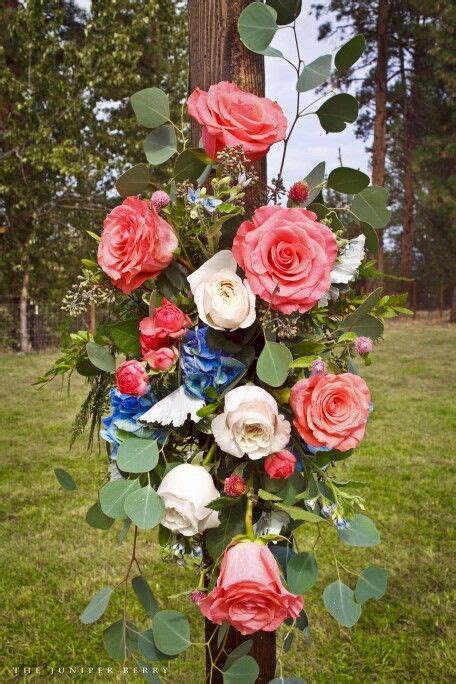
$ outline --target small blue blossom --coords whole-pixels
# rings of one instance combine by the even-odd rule
[[[156,403],[156,399],[151,391],[143,396],[139,397],[119,392],[116,388],[112,388],[110,392],[110,399],[112,412],[110,416],[102,419],[103,428],[100,432],[100,436],[105,440],[112,445],[112,449],[111,458],[117,458],[118,448],[121,442],[130,435],[141,438],[159,440],[162,435],[162,431],[152,430],[140,424],[138,420],[148,409]]]
[[[188,188],[187,198],[190,203],[196,205],[201,205],[209,213],[213,213],[220,204],[222,204],[222,200],[216,199],[215,197],[204,195],[206,194],[201,195],[201,189]]]
[[[245,365],[241,362],[231,357],[225,355],[221,349],[213,349],[208,346],[206,339],[208,327],[204,326],[188,331],[182,341],[180,349],[180,361],[185,390],[188,395],[201,399],[207,400],[206,391],[211,386],[219,393],[224,389],[244,371]]]
[[[339,529],[345,529],[349,527],[350,527],[350,522],[347,520],[343,518],[336,518],[334,521],[335,526]]]

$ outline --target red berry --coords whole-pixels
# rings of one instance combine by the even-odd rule
[[[302,180],[294,183],[290,188],[288,194],[289,199],[293,202],[297,204],[303,204],[307,200],[309,192],[309,187],[306,181]]]
[[[229,496],[234,497],[238,497],[243,495],[246,491],[246,485],[245,481],[240,475],[233,474],[225,479],[224,486],[224,492]]]

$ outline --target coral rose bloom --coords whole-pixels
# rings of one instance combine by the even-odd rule
[[[337,256],[337,244],[335,236],[327,226],[316,221],[316,214],[303,208],[285,208],[277,206],[265,206],[256,210],[251,221],[244,221],[239,228],[233,244],[232,251],[240,267],[244,270],[252,291],[265,301],[270,303],[272,308],[287,314],[297,311],[304,313],[310,310],[329,289],[331,285],[331,271]]]
[[[196,88],[188,99],[188,112],[202,127],[203,146],[210,157],[214,160],[218,153],[226,147],[242,146],[247,157],[251,160],[260,159],[266,154],[272,144],[284,139],[287,127],[287,120],[279,104],[267,98],[260,97],[241,90],[232,83],[224,81],[210,87],[207,92]]]
[[[286,618],[297,618],[303,606],[303,598],[287,591],[281,582],[278,566],[271,552],[266,546],[251,542],[241,542],[228,548],[225,552],[216,586],[199,605],[202,614],[216,625],[226,621],[243,635],[251,634],[258,631],[275,631]]]
[[[171,226],[159,215],[154,207],[136,196],[125,198],[122,204],[114,208],[105,219],[98,251],[98,262],[101,268],[110,278],[113,284],[127,295],[148,279],[155,277],[169,264],[178,245],[176,236]]]
[[[312,447],[326,446],[343,452],[356,447],[363,438],[369,414],[370,394],[367,384],[361,377],[350,373],[317,375],[297,382],[292,389],[290,403],[295,416],[294,425],[305,442]]]

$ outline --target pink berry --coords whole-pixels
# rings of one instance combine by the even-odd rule
[[[169,196],[166,192],[162,191],[155,191],[151,197],[151,202],[156,209],[158,211],[163,208],[167,206],[171,201]]]
[[[234,497],[238,497],[243,495],[246,491],[246,485],[245,481],[240,475],[233,474],[225,479],[224,486],[224,492],[229,496]]]
[[[319,359],[315,359],[312,363],[310,369],[311,367],[311,374],[312,376],[325,374],[327,371],[327,366],[325,362],[323,360]]]
[[[362,336],[356,338],[354,345],[356,352],[361,356],[366,356],[372,351],[373,345],[371,338]]]
[[[290,188],[288,194],[288,198],[293,202],[297,204],[303,204],[307,200],[309,192],[309,187],[306,181],[302,180],[294,183]]]
[[[199,590],[195,590],[191,592],[189,596],[191,601],[196,604],[199,605],[206,597],[206,593],[203,591]]]

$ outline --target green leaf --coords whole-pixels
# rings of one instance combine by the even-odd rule
[[[193,152],[193,150],[189,149],[182,152],[176,159],[174,166],[173,178],[177,182],[183,182],[187,180],[194,182],[200,177],[206,167],[207,164],[199,159]]]
[[[338,535],[341,540],[350,546],[359,547],[369,547],[377,545],[380,543],[380,537],[377,529],[371,519],[364,515],[360,514],[356,514],[353,519],[349,519],[349,527],[338,529]]]
[[[388,572],[384,568],[376,566],[369,566],[360,573],[355,589],[355,597],[358,603],[362,604],[371,599],[379,600],[386,592]]]
[[[277,24],[281,26],[292,23],[300,14],[302,6],[302,0],[266,0],[266,4],[272,7],[277,12]]]
[[[296,359],[291,362],[290,367],[291,368],[306,368],[310,367],[313,362],[316,358],[315,356],[304,356],[306,357],[301,357]]]
[[[259,379],[272,387],[278,387],[282,385],[288,376],[290,363],[292,362],[292,355],[290,351],[285,345],[274,342],[266,341],[263,349],[257,361],[256,372]]]
[[[223,672],[223,684],[254,684],[256,681],[260,671],[257,663],[254,658],[248,655],[245,655],[233,662],[228,669]]]
[[[76,364],[76,370],[81,376],[86,377],[93,377],[100,374],[100,369],[96,368],[90,361],[87,357],[81,357]]]
[[[138,652],[144,657],[152,661],[163,661],[172,659],[172,656],[162,653],[156,646],[152,629],[149,629],[138,635]]]
[[[130,168],[119,177],[116,182],[116,188],[119,194],[123,197],[128,197],[134,195],[138,195],[150,189],[151,183],[149,168],[145,163],[140,163]]]
[[[323,593],[323,601],[326,608],[333,618],[342,625],[346,627],[353,627],[358,620],[361,614],[361,606],[354,601],[354,594],[353,590],[339,580],[337,580],[326,587]]]
[[[124,620],[119,620],[106,629],[103,633],[103,642],[106,650],[111,658],[116,661],[121,662],[128,658],[137,647],[137,639],[136,632],[138,631],[135,625],[128,621],[124,624]]]
[[[155,468],[159,459],[159,454],[157,444],[154,440],[131,437],[121,443],[119,447],[117,463],[120,470],[130,473],[142,473],[147,472]]]
[[[140,319],[134,318],[118,322],[113,324],[108,327],[108,333],[112,339],[119,351],[130,357],[135,358],[139,357],[141,354],[141,350],[139,338],[139,325]]]
[[[276,21],[277,15],[276,11],[271,7],[260,2],[253,2],[246,7],[241,13],[238,20],[238,29],[241,41],[250,50],[260,54],[268,48],[278,28]]]
[[[171,125],[167,124],[157,128],[146,136],[143,146],[146,157],[149,163],[155,166],[162,164],[172,157],[177,152],[177,143],[175,130]]]
[[[285,512],[294,520],[303,521],[313,523],[318,523],[325,522],[323,518],[309,511],[304,510],[298,506],[292,506],[280,503],[274,504],[274,508],[281,510]]]
[[[96,529],[102,530],[106,530],[110,528],[114,523],[114,519],[107,516],[102,510],[100,506],[98,501],[88,509],[85,518],[87,523],[92,527]]]
[[[216,499],[215,499],[207,504],[206,503],[206,507],[212,510],[219,511],[231,506],[238,505],[239,501],[237,497],[224,497],[222,496]]]
[[[304,181],[308,184],[309,190],[308,196],[305,204],[308,206],[318,195],[321,191],[322,184],[324,180],[325,174],[325,162],[321,162],[316,165],[304,179]]]
[[[162,271],[156,281],[158,290],[161,294],[169,299],[173,299],[175,295],[188,286],[187,280],[186,279],[187,273],[182,265],[174,261],[167,268]]]
[[[190,627],[187,617],[183,614],[174,610],[160,611],[155,615],[153,625],[153,635],[157,648],[164,653],[170,655],[178,655],[187,649],[191,645],[190,636]]]
[[[112,587],[105,587],[96,594],[95,594],[80,616],[80,621],[84,624],[90,624],[96,622],[104,613],[108,606],[110,598],[113,592]]]
[[[329,174],[327,181],[327,186],[338,192],[350,195],[355,194],[360,192],[369,185],[370,180],[368,176],[359,170],[348,167],[338,167]]]
[[[279,676],[279,677],[272,680],[270,680],[269,684],[307,684],[306,680],[305,680],[301,678],[291,677],[287,677]]]
[[[367,336],[374,340],[378,339],[384,333],[384,326],[381,320],[370,314],[368,314],[354,322],[349,316],[340,323],[339,328],[343,330],[349,330],[354,332],[359,336]]]
[[[68,472],[63,469],[59,468],[55,468],[54,473],[58,481],[62,488],[68,491],[73,491],[77,489],[77,486],[72,476]]]
[[[354,320],[358,320],[362,318],[365,314],[369,313],[380,301],[382,297],[383,293],[383,287],[379,287],[374,290],[366,297],[355,311],[350,315]]]
[[[353,64],[357,62],[365,50],[366,46],[366,42],[364,37],[362,34],[358,34],[342,45],[335,55],[335,66],[339,72],[347,71]]]
[[[352,123],[357,119],[358,113],[358,104],[356,99],[352,96],[346,93],[335,95],[324,102],[316,112],[322,127],[327,133],[332,132],[342,132],[346,127],[346,123]]]
[[[140,488],[139,479],[129,480],[122,479],[109,482],[100,490],[100,505],[103,512],[108,516],[112,518],[125,518],[124,503],[126,497],[133,492]]]
[[[118,535],[118,541],[119,545],[122,545],[126,538],[132,522],[129,518],[126,518],[123,522],[122,528],[121,529]]]
[[[290,346],[290,350],[294,357],[309,356],[313,355],[317,356],[326,349],[325,344],[321,342],[317,341],[303,340]]]
[[[319,57],[309,64],[305,65],[298,79],[296,88],[298,92],[305,92],[316,88],[326,82],[330,76],[332,60],[332,56],[328,54]]]
[[[365,245],[368,251],[375,255],[378,253],[379,247],[379,239],[377,231],[368,223],[364,222],[360,222],[360,227],[362,232],[365,236],[366,240]]]
[[[228,622],[224,622],[218,627],[217,634],[217,646],[219,649],[221,645],[224,638],[230,627],[229,623]]]
[[[391,212],[386,206],[388,199],[388,192],[385,188],[378,186],[372,186],[366,188],[354,198],[351,206],[351,210],[360,221],[365,222],[376,228],[383,228],[388,222],[390,218]]]
[[[281,497],[262,489],[258,489],[258,496],[265,501],[282,501]]]
[[[158,604],[146,579],[141,575],[132,578],[132,587],[139,601],[146,612],[152,618],[159,610]]]
[[[252,647],[253,643],[253,639],[248,639],[235,648],[231,652],[227,657],[224,664],[224,669],[227,670],[231,665],[233,663],[239,658],[248,654]]]
[[[96,368],[109,373],[113,373],[116,368],[115,360],[107,347],[91,342],[87,342],[86,348],[89,360]]]
[[[157,526],[163,518],[165,510],[162,500],[155,490],[149,484],[147,486],[134,491],[126,497],[124,505],[125,512],[132,521],[141,529],[150,529]]]
[[[148,128],[155,128],[170,120],[170,116],[169,99],[166,93],[160,89],[155,87],[151,88],[147,88],[137,92],[131,96],[131,103],[137,120],[139,124]]]
[[[288,562],[287,567],[287,582],[291,592],[297,594],[301,594],[308,590],[315,583],[318,573],[318,568],[315,556],[312,552],[304,552],[293,555]]]
[[[220,525],[216,528],[209,529],[206,533],[206,542],[207,550],[214,561],[220,556],[231,541],[235,535],[244,534],[244,506],[238,503],[237,505],[224,508],[219,515]]]

